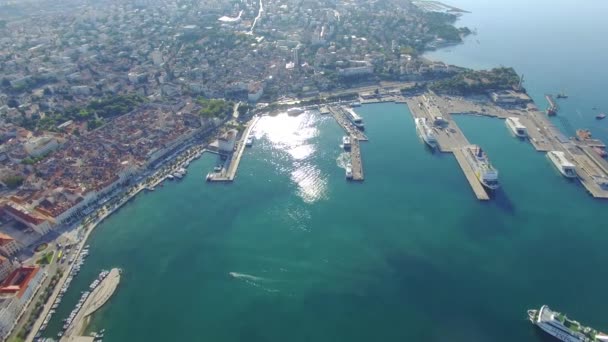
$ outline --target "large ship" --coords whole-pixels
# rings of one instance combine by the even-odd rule
[[[289,115],[296,115],[300,114],[304,112],[304,109],[298,107],[288,108],[287,113]]]
[[[349,108],[345,108],[345,112],[348,118],[358,129],[363,130],[365,129],[364,125],[363,120],[353,109]]]
[[[566,157],[564,152],[560,151],[551,151],[547,153],[548,157],[554,165],[562,175],[568,178],[573,178],[577,177],[576,169],[575,165],[570,162]]]
[[[426,118],[415,118],[415,123],[417,132],[421,139],[429,146],[433,149],[437,147],[437,140],[432,128],[429,127]]]
[[[482,185],[491,190],[499,189],[498,172],[491,164],[485,152],[477,145],[464,146],[463,151],[467,160],[472,168],[476,176]]]
[[[571,320],[561,313],[553,311],[546,305],[544,305],[538,310],[528,310],[528,317],[531,322],[552,336],[562,341],[569,342],[595,342],[608,341],[608,335],[607,335],[589,327],[582,326],[578,321]]]
[[[508,117],[505,121],[507,126],[516,137],[525,138],[527,135],[527,128],[520,122],[519,118],[515,117]]]
[[[343,136],[342,141],[342,147],[346,150],[350,149],[351,147],[351,138],[348,136]]]

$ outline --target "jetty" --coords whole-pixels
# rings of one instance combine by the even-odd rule
[[[454,149],[453,153],[455,157],[470,185],[477,198],[477,199],[485,201],[490,199],[489,195],[483,186],[479,181],[476,176],[473,169],[467,161],[464,153],[466,153],[461,149]]]
[[[364,177],[362,161],[360,148],[360,144],[358,139],[354,139],[351,135],[351,152],[350,150],[351,157],[352,179],[354,181],[363,181]]]
[[[114,293],[117,288],[120,281],[120,270],[117,268],[113,268],[110,272],[92,292],[82,306],[72,323],[67,329],[60,342],[77,342],[93,341],[94,337],[85,336],[81,336],[84,332],[92,314],[101,308],[110,298]]]
[[[226,161],[227,167],[222,168],[221,172],[217,173],[210,173],[207,177],[207,181],[212,182],[232,182],[235,177],[244,151],[246,146],[246,141],[250,134],[252,130],[260,119],[260,117],[256,116],[248,123],[244,131],[239,140],[236,144],[236,151],[231,154]]]
[[[345,111],[346,109],[341,106],[329,106],[328,108],[329,112],[334,118],[339,125],[342,126],[345,131],[353,138],[360,141],[368,141],[367,136],[359,129],[348,119],[348,116]]]

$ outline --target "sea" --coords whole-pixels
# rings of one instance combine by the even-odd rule
[[[236,179],[232,184],[207,184],[204,177],[220,160],[210,153],[192,163],[184,180],[166,181],[154,191],[140,194],[97,227],[90,239],[91,254],[63,300],[46,334],[52,337],[90,282],[102,269],[121,267],[122,280],[113,298],[93,316],[88,331],[106,330],[104,341],[260,341],[552,341],[527,321],[526,310],[546,304],[594,328],[607,331],[608,202],[594,200],[579,183],[562,178],[542,153],[537,153],[529,143],[513,138],[500,119],[458,115],[457,122],[470,141],[483,147],[500,173],[501,188],[488,203],[477,201],[453,156],[430,151],[416,135],[412,116],[405,104],[384,103],[361,106],[355,110],[364,118],[369,141],[361,143],[365,182],[353,183],[344,180],[348,156],[340,146],[343,130],[331,117],[310,111],[294,117],[284,114],[263,117],[255,128],[256,143],[245,151]],[[561,101],[556,125],[589,128],[595,136],[606,139],[608,122],[595,122],[595,111],[608,109],[604,37],[608,35],[608,1],[453,0],[450,4],[472,11],[458,22],[478,31],[461,45],[434,52],[427,57],[473,68],[512,66],[525,76],[525,86],[541,108],[545,93],[567,92],[569,98]]]

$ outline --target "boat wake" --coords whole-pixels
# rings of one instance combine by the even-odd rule
[[[272,282],[272,280],[267,278],[259,277],[253,275],[235,272],[229,272],[229,274],[232,278],[239,279],[250,285],[270,293],[276,293],[281,291],[275,289],[266,287],[261,284],[262,283]]]
[[[346,152],[344,152],[340,154],[336,160],[337,166],[343,169],[346,169],[347,165],[351,163],[351,160],[350,153]]]

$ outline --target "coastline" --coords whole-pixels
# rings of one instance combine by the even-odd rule
[[[128,188],[124,190],[126,195],[122,200],[109,210],[103,210],[101,215],[96,221],[89,223],[84,235],[81,239],[76,250],[75,255],[80,255],[89,238],[97,226],[119,209],[130,201],[141,192],[149,188],[154,187],[166,180],[167,173],[157,178],[153,183],[147,184],[146,180],[156,178],[159,174],[164,173],[162,169],[137,183],[133,192],[129,194]],[[32,329],[25,340],[27,342],[33,342],[35,337],[54,303],[67,279],[70,275],[72,270],[76,264],[77,260],[74,260],[66,269],[62,277],[57,283],[53,292],[44,305],[43,309],[39,316],[32,327]],[[177,167],[181,167],[207,152],[211,152],[202,146],[188,158],[180,163]],[[86,226],[82,223],[72,231],[82,229]],[[174,160],[184,153],[184,152],[175,156]],[[192,149],[192,146],[185,151]],[[97,209],[102,211],[103,208]]]

